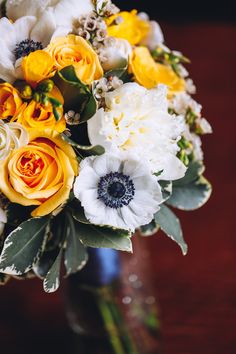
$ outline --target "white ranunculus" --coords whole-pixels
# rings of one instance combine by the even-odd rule
[[[101,145],[105,147],[106,151],[114,150],[123,151],[130,151],[135,153],[142,158],[149,161],[152,172],[162,172],[159,179],[174,180],[183,177],[186,171],[186,167],[176,156],[179,148],[177,143],[185,129],[184,118],[181,116],[173,116],[168,113],[167,89],[164,85],[160,85],[156,88],[149,90],[135,83],[126,83],[119,88],[111,92],[105,94],[106,109],[101,108],[97,112],[88,122],[88,128],[89,138],[92,145]]]
[[[103,156],[89,157],[81,162],[79,175],[76,179],[74,186],[74,195],[80,200],[85,212],[87,219],[92,223],[98,225],[107,225],[119,228],[133,231],[140,226],[148,224],[152,220],[155,213],[159,210],[159,206],[163,201],[161,190],[156,177],[152,175],[148,164],[143,160],[133,155],[124,153],[114,154],[105,153]]]
[[[82,15],[86,15],[94,10],[94,6],[91,0],[28,0],[7,0],[7,13],[8,17],[14,20],[27,15],[31,15],[39,17],[46,11],[50,10],[52,11],[58,28],[60,26],[67,28],[72,28],[73,19],[78,19]]]
[[[0,162],[6,159],[12,151],[28,144],[29,140],[28,132],[27,131],[21,124],[15,123],[4,123],[4,122],[0,120]]]
[[[0,236],[2,235],[5,225],[7,221],[7,218],[6,213],[0,206]]]
[[[150,26],[150,30],[147,36],[142,42],[141,44],[145,45],[151,50],[155,50],[158,46],[164,42],[164,38],[163,33],[159,24],[155,21],[151,21],[149,22]]]
[[[20,18],[13,23],[5,17],[0,20],[0,31],[1,35],[0,42],[1,49],[0,54],[0,79],[12,83],[18,78],[22,78],[22,73],[20,67],[22,57],[32,51],[46,47],[50,41],[56,27],[52,13],[48,11],[41,15],[41,21],[37,21],[37,18],[33,16],[26,16]]]
[[[101,47],[99,51],[100,56],[102,65],[104,70],[108,71],[113,69],[122,67],[123,64],[124,66],[124,62],[128,62],[130,56],[132,52],[132,48],[128,41],[127,40],[110,37],[108,37],[105,41],[104,46]]]

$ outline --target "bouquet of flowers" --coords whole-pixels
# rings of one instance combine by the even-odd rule
[[[203,176],[204,169],[201,145],[201,135],[211,132],[211,126],[201,114],[201,107],[191,96],[195,91],[195,87],[184,66],[189,60],[179,52],[170,50],[164,43],[164,37],[159,25],[144,13],[120,11],[110,0],[1,0],[0,30],[1,34],[0,70],[0,279],[3,285],[11,276],[22,278],[35,275],[41,278],[46,292],[54,292],[59,288],[62,262],[68,275],[75,273],[84,267],[88,258],[86,248],[107,248],[132,252],[131,237],[137,229],[143,235],[152,235],[160,228],[181,247],[183,254],[187,254],[187,246],[183,238],[180,222],[170,207],[186,210],[193,210],[202,206],[210,196],[211,186]]]

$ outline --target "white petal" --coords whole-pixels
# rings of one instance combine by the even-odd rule
[[[59,26],[67,26],[72,28],[72,23],[73,19],[78,19],[81,15],[85,15],[91,13],[94,9],[94,7],[91,0],[85,0],[81,1],[75,0],[62,0],[58,2],[58,3],[54,8],[54,12],[58,27]]]
[[[120,172],[120,170],[121,160],[117,157],[112,155],[104,154],[100,156],[93,161],[93,167],[95,171],[100,177],[104,176],[108,173],[113,172]]]
[[[49,0],[8,0],[6,4],[7,15],[10,19],[15,21],[16,20],[21,17],[30,15],[35,16],[37,16],[43,12],[46,7],[49,3]]]
[[[84,169],[80,172],[78,177],[76,178],[74,186],[74,193],[77,198],[80,198],[80,193],[81,193],[85,190],[96,189],[99,181],[99,177],[97,175],[91,167],[86,167],[88,168]]]
[[[7,216],[5,211],[1,208],[0,209],[0,223],[7,223]]]
[[[170,181],[175,180],[182,178],[185,174],[187,169],[185,165],[175,156],[171,154],[166,154],[165,159],[162,160],[159,169],[158,168],[159,171],[163,169],[163,170],[162,174],[157,178],[160,180],[166,180]]]
[[[37,23],[34,27],[31,33],[31,39],[42,43],[44,48],[49,44],[54,33],[56,29],[56,24],[55,19],[51,10],[49,9],[44,12],[40,17]]]
[[[16,37],[16,44],[18,44],[22,41],[28,39],[30,39],[30,34],[33,27],[36,23],[37,22],[37,18],[33,16],[26,16],[19,19],[13,24],[15,29]]]

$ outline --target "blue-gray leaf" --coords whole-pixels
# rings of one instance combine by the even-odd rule
[[[186,256],[188,248],[186,243],[183,237],[183,234],[180,222],[178,218],[176,216],[169,208],[164,205],[162,205],[160,211],[155,214],[155,220],[162,230],[165,233],[174,241],[180,246],[184,256],[185,254]]]

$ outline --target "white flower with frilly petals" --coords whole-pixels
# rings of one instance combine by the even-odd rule
[[[99,54],[103,68],[106,72],[107,71],[124,66],[124,62],[128,62],[130,56],[132,52],[132,48],[128,41],[127,40],[110,37],[108,37],[104,42],[103,46],[99,48]]]
[[[153,89],[149,90],[135,83],[127,83],[112,92],[106,93],[105,96],[106,109],[101,108],[97,112],[88,122],[88,128],[89,138],[92,145],[102,145],[108,153],[112,149],[119,151],[126,151],[133,152],[150,163],[152,172],[162,172],[159,179],[174,180],[183,177],[186,171],[186,166],[175,156],[179,150],[178,141],[185,128],[184,119],[182,116],[172,116],[168,112],[167,88],[163,85]]]
[[[28,144],[29,140],[29,137],[27,131],[21,124],[15,123],[4,123],[4,122],[0,120],[0,162],[6,159],[12,151]]]
[[[7,218],[6,213],[0,206],[0,236],[2,235],[5,225],[7,221]]]
[[[151,174],[148,163],[133,155],[122,153],[118,155],[106,154],[95,157],[89,157],[81,162],[79,175],[76,179],[74,186],[74,195],[80,200],[85,212],[87,219],[92,223],[98,225],[108,225],[117,228],[125,229],[133,231],[140,226],[147,224],[153,219],[153,215],[159,210],[159,206],[163,201],[161,190],[156,177]]]
[[[22,73],[20,68],[22,57],[38,49],[44,49],[50,41],[55,28],[51,14],[48,13],[43,15],[40,21],[38,22],[36,17],[32,16],[25,16],[17,20],[13,23],[5,17],[0,20],[0,34],[1,32],[0,45],[1,49],[0,54],[0,79],[12,83],[18,78],[22,78]]]

